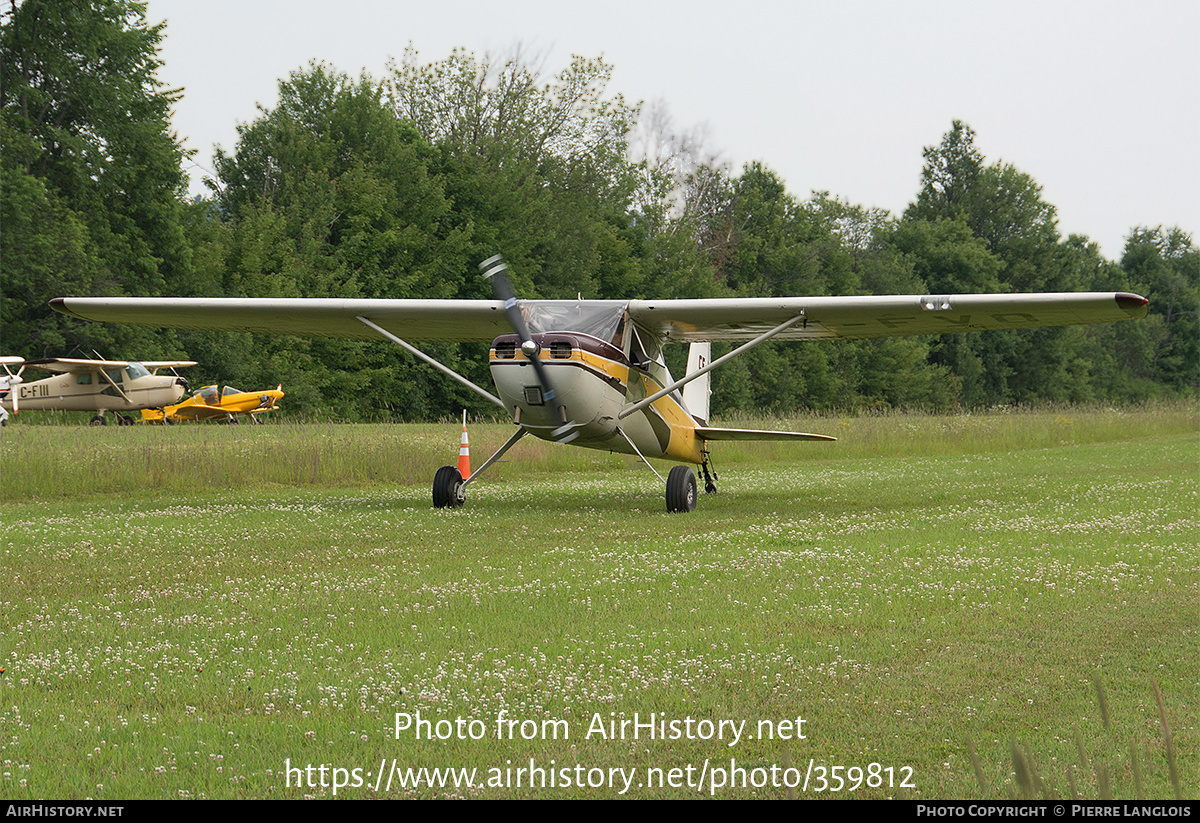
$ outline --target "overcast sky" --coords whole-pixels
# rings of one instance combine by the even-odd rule
[[[1200,4],[1193,0],[908,0],[670,2],[613,0],[583,4],[557,0],[434,0],[422,3],[357,0],[267,2],[260,0],[148,0],[148,21],[167,23],[160,80],[185,92],[174,114],[174,128],[194,155],[192,192],[211,171],[215,145],[233,152],[237,127],[276,103],[278,81],[315,58],[355,76],[364,70],[378,80],[411,43],[424,63],[442,60],[456,47],[503,56],[517,44],[543,56],[547,75],[557,74],[574,54],[603,58],[616,69],[610,90],[632,101],[663,102],[680,128],[702,125],[733,171],[755,159],[778,173],[797,200],[822,189],[856,204],[901,213],[919,191],[923,147],[938,144],[956,118],[971,126],[987,162],[1003,161],[1034,177],[1058,212],[1060,233],[1086,233],[1111,259],[1120,259],[1124,238],[1133,226],[1178,226],[1195,235],[1200,229]]]

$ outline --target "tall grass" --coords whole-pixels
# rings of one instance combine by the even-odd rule
[[[451,421],[441,424],[368,425],[269,423],[260,426],[195,424],[164,427],[25,426],[12,424],[0,433],[0,454],[4,467],[0,500],[53,499],[83,495],[131,495],[153,490],[177,493],[268,486],[354,487],[393,484],[428,484],[438,466],[457,463],[460,425]],[[809,431],[837,436],[837,443],[724,442],[713,445],[715,466],[784,461],[800,465],[835,460],[986,453],[1127,440],[1198,430],[1197,409],[1179,402],[1129,409],[1070,409],[941,416],[916,413],[893,413],[846,417],[810,416],[765,419],[747,418],[716,423],[738,427]],[[526,438],[507,455],[507,461],[492,472],[499,477],[566,471],[644,471],[633,458]],[[473,423],[469,428],[475,467],[512,434],[510,424]]]

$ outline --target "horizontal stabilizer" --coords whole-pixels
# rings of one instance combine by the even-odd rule
[[[836,437],[818,434],[769,430],[757,430],[703,427],[696,427],[696,436],[703,440],[775,441],[790,440],[806,440],[837,441]]]

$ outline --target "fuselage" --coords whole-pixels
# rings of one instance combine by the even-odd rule
[[[178,402],[185,394],[184,382],[179,377],[151,374],[138,363],[130,363],[127,367],[106,369],[102,375],[99,371],[81,371],[60,373],[37,381],[26,381],[14,386],[2,402],[3,408],[12,411],[13,394],[18,398],[20,410],[111,411],[130,411],[148,408],[159,408]]]
[[[638,357],[640,350],[634,345],[635,358],[631,360],[629,336],[617,334],[616,341],[625,343],[623,348],[588,334],[564,331],[532,334],[547,380],[556,397],[550,402],[530,360],[522,350],[518,334],[502,335],[494,340],[488,357],[498,396],[513,413],[514,422],[542,439],[555,439],[554,434],[567,421],[578,435],[572,444],[596,449],[700,463],[704,460],[703,442],[695,436],[696,423],[678,392],[672,392],[643,409],[619,420],[622,409],[652,394],[673,382],[661,358]]]

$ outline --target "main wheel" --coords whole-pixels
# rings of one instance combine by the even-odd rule
[[[462,506],[465,497],[460,496],[460,488],[463,482],[462,475],[455,466],[443,466],[436,471],[431,494],[435,508],[455,507]]]
[[[697,497],[697,483],[695,474],[689,466],[675,466],[670,472],[667,480],[666,491],[666,504],[668,512],[689,512],[695,509]]]

